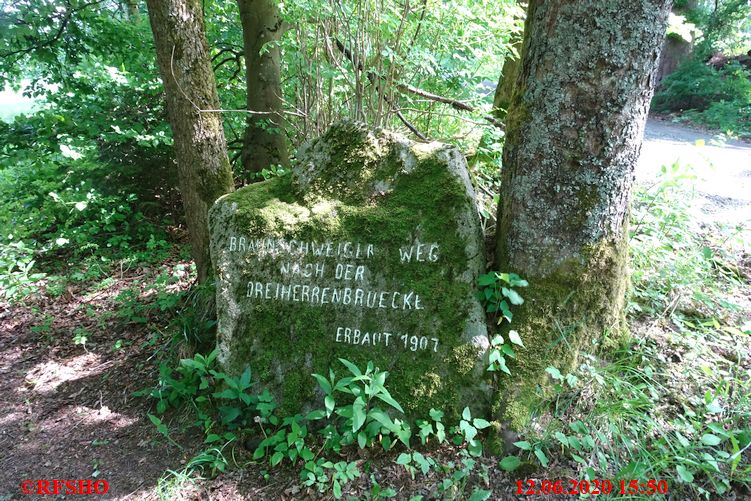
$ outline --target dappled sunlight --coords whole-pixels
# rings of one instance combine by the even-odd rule
[[[48,361],[42,362],[30,370],[25,377],[26,384],[31,387],[32,391],[40,393],[54,392],[61,384],[98,373],[103,369],[101,362],[101,358],[98,354],[91,352],[87,352],[80,355],[65,360],[61,362],[55,361]],[[29,390],[20,387],[18,391],[22,393]]]

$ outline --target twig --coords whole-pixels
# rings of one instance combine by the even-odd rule
[[[410,85],[396,83],[395,87],[402,92],[414,94],[429,100],[446,104],[458,110],[471,112],[475,112],[478,108],[463,101],[434,94]],[[358,71],[363,71],[362,65],[356,57],[352,53],[340,40],[335,39],[335,43],[337,47],[352,63]],[[490,115],[484,115],[481,117],[503,131],[504,125],[494,117]],[[375,81],[378,78],[373,71],[368,71],[366,75],[369,81],[379,89]]]

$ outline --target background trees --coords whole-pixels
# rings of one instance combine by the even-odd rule
[[[211,272],[207,215],[208,209],[218,197],[233,190],[234,186],[223,131],[221,115],[216,110],[220,108],[214,77],[209,61],[209,54],[200,2],[191,0],[177,0],[173,1],[151,0],[147,3],[160,71],[165,88],[168,112],[173,134],[180,187],[199,282],[204,281]]]
[[[245,174],[256,174],[274,165],[285,166],[289,163],[283,111],[284,105],[281,82],[281,51],[278,43],[284,31],[285,26],[280,17],[276,0],[238,0],[242,25],[246,72],[247,102],[248,115],[241,159]]]

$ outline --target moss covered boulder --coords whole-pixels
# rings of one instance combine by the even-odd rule
[[[345,358],[362,367],[370,360],[391,374],[386,385],[411,417],[425,417],[432,406],[456,415],[466,404],[480,412],[493,397],[483,377],[483,359],[488,343],[484,312],[476,298],[476,279],[483,271],[485,255],[479,219],[463,156],[454,148],[437,143],[415,144],[392,132],[370,130],[359,124],[346,122],[333,126],[325,135],[300,149],[294,173],[249,186],[220,198],[210,211],[211,249],[217,280],[217,292],[219,360],[226,372],[237,374],[249,365],[258,384],[271,390],[286,413],[308,410],[321,399],[311,373],[328,374],[330,367],[341,378],[347,371],[336,359]]]

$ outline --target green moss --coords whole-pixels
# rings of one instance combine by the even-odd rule
[[[234,189],[234,185],[232,177],[232,172],[229,160],[225,157],[220,168],[213,172],[207,169],[202,172],[198,184],[199,190],[198,194],[201,199],[208,204],[212,203],[218,198]]]
[[[628,276],[625,269],[627,252],[625,241],[614,243],[604,243],[587,248],[579,261],[566,263],[559,272],[542,279],[530,278],[530,286],[524,292],[525,303],[515,312],[512,324],[505,326],[518,331],[526,347],[517,349],[517,357],[509,366],[513,376],[500,391],[496,403],[496,413],[514,429],[521,429],[529,420],[531,410],[539,399],[539,391],[546,391],[546,367],[553,366],[565,373],[571,370],[577,362],[577,354],[581,349],[590,352],[611,346],[621,340],[625,330],[623,304]]]

